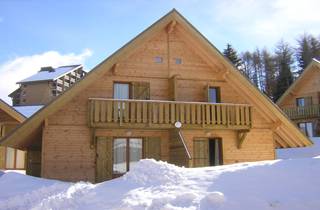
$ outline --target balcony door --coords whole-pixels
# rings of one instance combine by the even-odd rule
[[[314,137],[314,133],[313,124],[312,122],[302,122],[298,123],[298,126],[303,133],[307,136],[310,137]]]
[[[222,146],[222,140],[219,138],[209,138],[211,139],[203,138],[198,138],[194,140],[194,158],[193,156],[194,162],[194,167],[200,167],[223,165]]]
[[[303,97],[299,98],[296,98],[296,103],[297,107],[301,107],[310,106],[312,105],[312,97]]]
[[[114,83],[114,91],[113,93],[114,99],[130,99],[130,84],[128,83],[120,83],[116,82],[118,83]]]

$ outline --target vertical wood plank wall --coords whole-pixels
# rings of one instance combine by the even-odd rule
[[[42,168],[42,177],[53,178],[70,181],[86,180],[95,182],[95,163],[96,151],[90,147],[92,132],[88,127],[88,97],[112,98],[114,81],[150,82],[150,95],[152,100],[172,100],[172,94],[170,90],[170,78],[175,75],[179,75],[176,86],[177,93],[175,97],[176,101],[196,101],[200,102],[205,100],[204,90],[208,85],[220,87],[221,91],[221,102],[228,103],[250,103],[246,98],[243,93],[223,78],[223,66],[217,58],[214,63],[208,63],[205,57],[195,45],[190,44],[177,25],[175,30],[169,35],[164,30],[149,41],[142,45],[133,53],[119,62],[114,73],[105,69],[105,74],[74,98],[66,105],[48,118],[48,124],[44,130],[42,150],[43,155]],[[240,151],[236,146],[236,133],[232,131],[214,130],[210,135],[223,138],[224,160],[225,164],[240,161],[250,161],[274,158],[273,139],[271,129],[272,122],[266,121],[254,107],[253,112],[253,130],[248,135]],[[161,160],[169,160],[169,130],[151,130],[97,129],[95,135],[116,136],[125,136],[129,133],[133,136],[147,136],[152,135],[161,136]],[[192,151],[192,145],[193,137],[208,137],[206,131],[183,131],[189,150]],[[153,59],[157,56],[163,57],[163,63],[155,63]],[[182,58],[182,64],[175,64],[175,58]],[[170,58],[167,57],[168,47],[170,51]]]

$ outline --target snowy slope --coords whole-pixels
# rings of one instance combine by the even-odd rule
[[[189,169],[177,167],[173,165],[152,160],[142,160],[131,171],[121,178],[95,185],[83,182],[71,183],[36,178],[14,173],[6,173],[0,177],[0,209],[121,209],[129,210],[144,209],[167,210],[188,209],[251,210],[268,210],[272,209],[291,210],[320,210],[320,191],[320,158],[304,158],[298,159],[267,161],[236,164],[216,167],[198,168]]]
[[[301,148],[297,148],[281,149],[277,149],[277,158],[280,159],[302,158],[319,156],[320,154],[320,139],[319,137],[315,137],[310,139],[314,142],[314,145],[309,147]]]

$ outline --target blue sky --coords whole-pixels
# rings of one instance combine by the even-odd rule
[[[83,62],[88,70],[96,65],[151,24],[175,7],[183,15],[221,51],[229,41],[238,51],[252,50],[257,46],[261,47],[265,46],[272,50],[277,41],[282,38],[294,43],[298,35],[307,32],[320,35],[320,15],[318,11],[320,0],[275,0],[271,1],[255,0],[226,0],[222,1],[208,0],[171,0],[155,1],[149,0],[105,1],[80,1],[70,0],[66,1],[48,0],[0,0],[0,73],[6,72],[5,76],[9,78],[7,82],[14,83],[23,76],[36,72],[41,65],[67,64],[69,62]],[[0,84],[0,99],[10,91]]]

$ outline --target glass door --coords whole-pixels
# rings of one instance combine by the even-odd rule
[[[113,175],[116,177],[121,175],[125,173],[131,169],[139,160],[143,158],[143,152],[142,154],[143,148],[143,139],[141,138],[115,138],[113,142]]]

